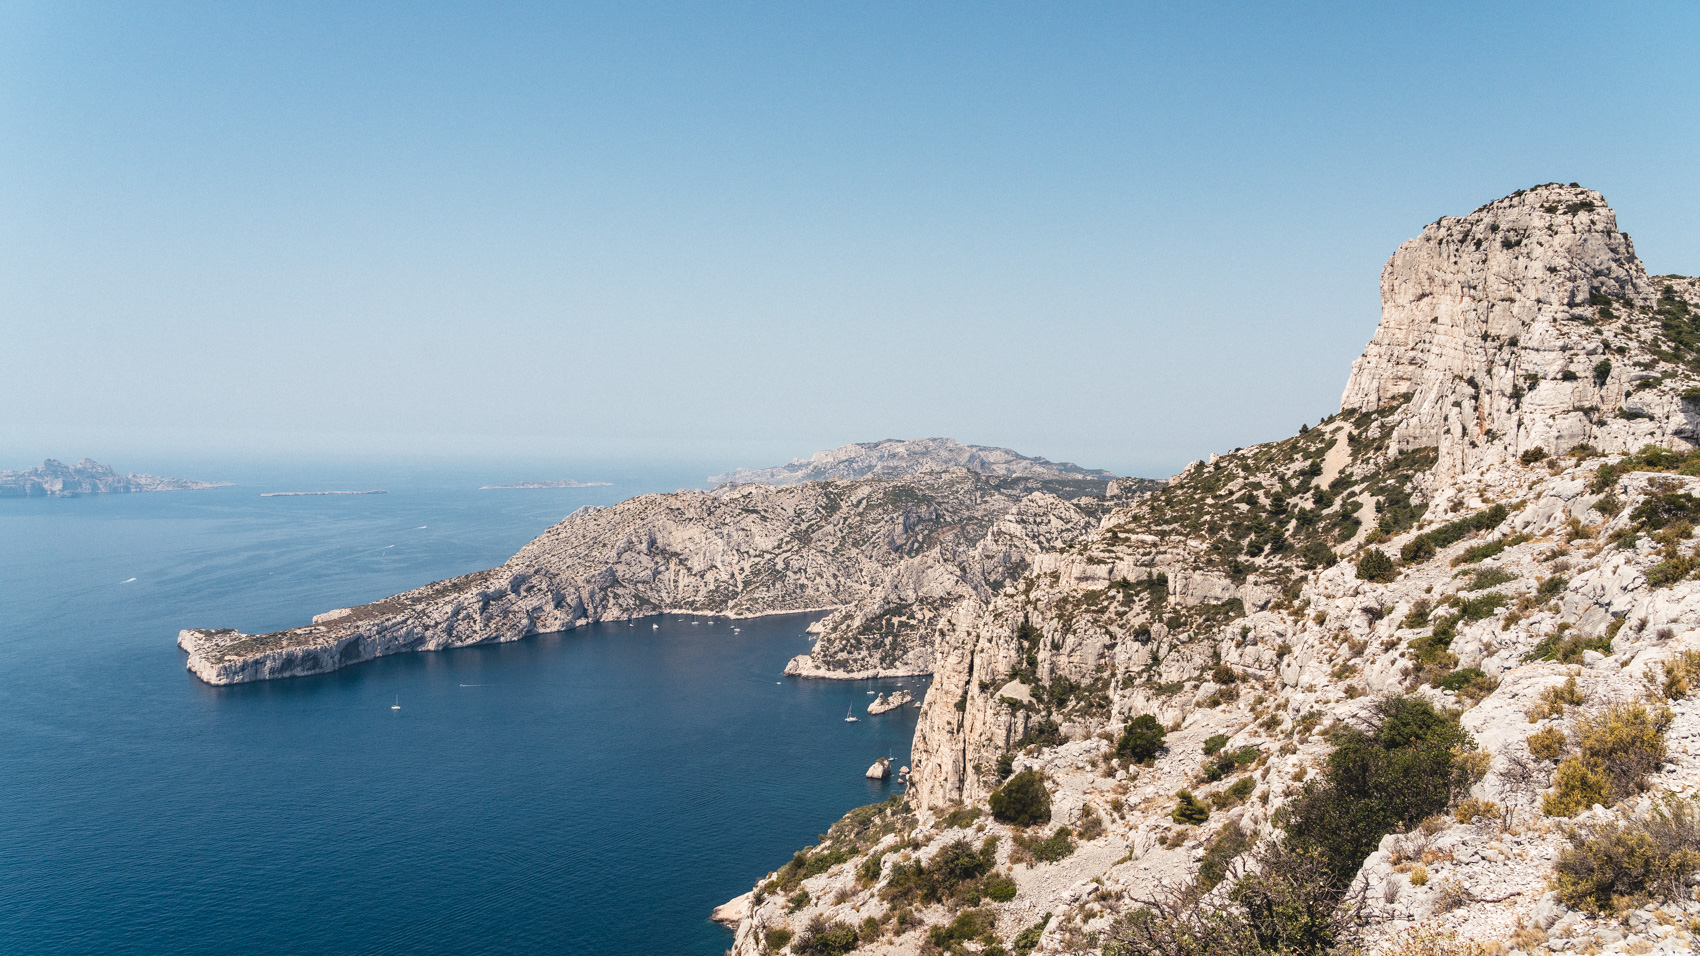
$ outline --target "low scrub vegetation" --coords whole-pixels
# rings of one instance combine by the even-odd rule
[[[1154,758],[1165,746],[1166,732],[1156,718],[1149,714],[1142,714],[1134,717],[1129,721],[1117,744],[1117,754],[1121,757],[1138,761],[1143,761]]]
[[[1614,706],[1579,719],[1572,736],[1576,752],[1559,762],[1554,778],[1554,789],[1543,798],[1542,811],[1549,816],[1570,817],[1597,804],[1611,806],[1643,790],[1647,776],[1656,771],[1666,754],[1664,733],[1673,716],[1663,705],[1653,708],[1637,703]]]
[[[800,956],[843,956],[855,950],[859,944],[858,932],[854,926],[840,921],[828,921],[822,916],[817,915],[808,925],[792,946],[792,951]]]
[[[1227,827],[1208,844],[1200,877],[1190,887],[1167,899],[1149,900],[1118,920],[1104,936],[1105,956],[1257,956],[1261,954],[1320,956],[1347,942],[1358,912],[1358,903],[1346,893],[1363,861],[1387,833],[1404,830],[1451,808],[1485,769],[1485,757],[1458,723],[1458,713],[1438,709],[1422,698],[1394,697],[1377,702],[1373,730],[1342,730],[1331,735],[1334,747],[1320,775],[1275,816],[1286,837],[1266,847],[1226,891],[1225,903],[1214,906],[1203,901],[1229,874],[1231,861],[1245,853],[1246,838]],[[1486,808],[1475,803],[1472,816]]]
[[[1001,787],[990,795],[989,804],[994,818],[1001,822],[1018,826],[1028,826],[1049,822],[1051,815],[1051,803],[1049,794],[1041,774],[1033,770],[1027,770],[1013,776]]]
[[[992,888],[984,878],[991,874],[996,861],[997,836],[989,836],[977,848],[967,840],[957,840],[945,845],[926,864],[919,861],[894,864],[880,895],[893,905],[904,904],[930,904],[953,900],[979,902]]]
[[[1568,834],[1570,846],[1562,850],[1555,862],[1551,880],[1552,888],[1564,904],[1598,914],[1624,911],[1655,899],[1670,899],[1682,893],[1700,869],[1700,822],[1691,799],[1672,797],[1646,811],[1615,821],[1575,829]]]

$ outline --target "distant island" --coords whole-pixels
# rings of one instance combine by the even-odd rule
[[[550,480],[546,481],[531,481],[509,484],[481,486],[479,490],[509,490],[532,489],[608,487],[612,484],[608,482],[581,482],[570,480]]]
[[[105,465],[86,458],[72,466],[54,459],[47,459],[41,466],[23,471],[0,471],[0,497],[67,497],[88,494],[120,493],[208,489],[229,486],[230,482],[212,482],[139,474],[124,475]]]
[[[356,490],[352,491],[314,491],[292,492],[279,492],[261,493],[259,497],[286,497],[309,496],[342,495],[362,495],[385,494],[385,490]]]

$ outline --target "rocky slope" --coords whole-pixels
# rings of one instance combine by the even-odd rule
[[[86,494],[143,492],[181,490],[199,490],[229,486],[224,482],[209,482],[141,474],[124,475],[103,464],[86,458],[72,466],[56,460],[47,458],[41,466],[23,471],[0,471],[0,497],[56,497]]]
[[[786,465],[763,469],[743,469],[710,478],[710,482],[756,482],[780,485],[837,478],[852,480],[870,476],[902,476],[961,467],[981,474],[1044,479],[1094,479],[1107,482],[1115,477],[1111,472],[1083,468],[1072,463],[1054,463],[1042,458],[1022,456],[1010,449],[966,444],[947,438],[904,440],[891,439],[870,443],[852,444],[816,453],[808,459],[796,459]]]
[[[824,677],[928,673],[932,664],[931,633],[896,632],[894,622],[931,621],[960,599],[989,598],[1040,549],[1057,547],[1096,527],[1096,517],[1110,506],[1102,481],[991,476],[960,468],[905,477],[823,481],[782,487],[754,484],[639,496],[609,508],[582,508],[545,532],[499,568],[435,583],[367,605],[321,613],[307,626],[256,636],[229,629],[186,629],[178,635],[191,671],[209,683],[222,684],[320,673],[387,654],[512,640],[598,621],[623,620],[667,611],[744,616],[793,611],[842,609],[825,620],[815,653],[792,663],[791,672]],[[1123,480],[1120,494],[1142,490],[1138,480]]]
[[[1665,797],[1700,794],[1700,555],[1700,454],[1694,452],[1700,281],[1647,276],[1601,195],[1549,183],[1433,224],[1395,253],[1384,270],[1382,323],[1349,377],[1340,412],[1296,436],[1197,462],[1159,491],[1114,511],[1081,540],[1033,558],[1028,572],[989,599],[961,603],[935,623],[935,668],[915,740],[908,798],[854,813],[745,897],[732,953],[807,952],[834,938],[868,954],[939,952],[1135,953],[1140,908],[1172,906],[1176,925],[1228,926],[1296,832],[1286,828],[1348,729],[1378,734],[1387,699],[1410,696],[1459,713],[1451,812],[1385,828],[1342,899],[1362,905],[1348,929],[1367,953],[1690,952],[1696,944],[1700,856],[1676,859],[1672,887],[1572,911],[1548,888],[1555,864],[1573,845]],[[1625,703],[1651,713],[1641,765],[1594,793],[1578,782],[1597,770],[1589,734]],[[1039,773],[1050,801],[1048,822],[1024,827],[992,818],[990,797],[1028,769]],[[1168,735],[1149,761],[1127,745],[1140,714]],[[1244,941],[1233,953],[1271,952],[1266,942]]]

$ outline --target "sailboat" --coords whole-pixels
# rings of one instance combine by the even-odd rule
[[[845,722],[856,722],[860,719],[853,715],[853,706],[847,710],[847,714],[845,718]]]
[[[396,697],[396,702],[392,705],[391,710],[400,710],[399,701],[399,693]]]

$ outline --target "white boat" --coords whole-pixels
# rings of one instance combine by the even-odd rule
[[[393,710],[400,710],[399,701],[399,694],[398,694],[394,703],[391,708]]]
[[[659,629],[659,625],[657,624],[652,624],[652,629]]]
[[[853,707],[846,710],[848,711],[845,719],[846,722],[856,722],[860,719],[853,715]]]

